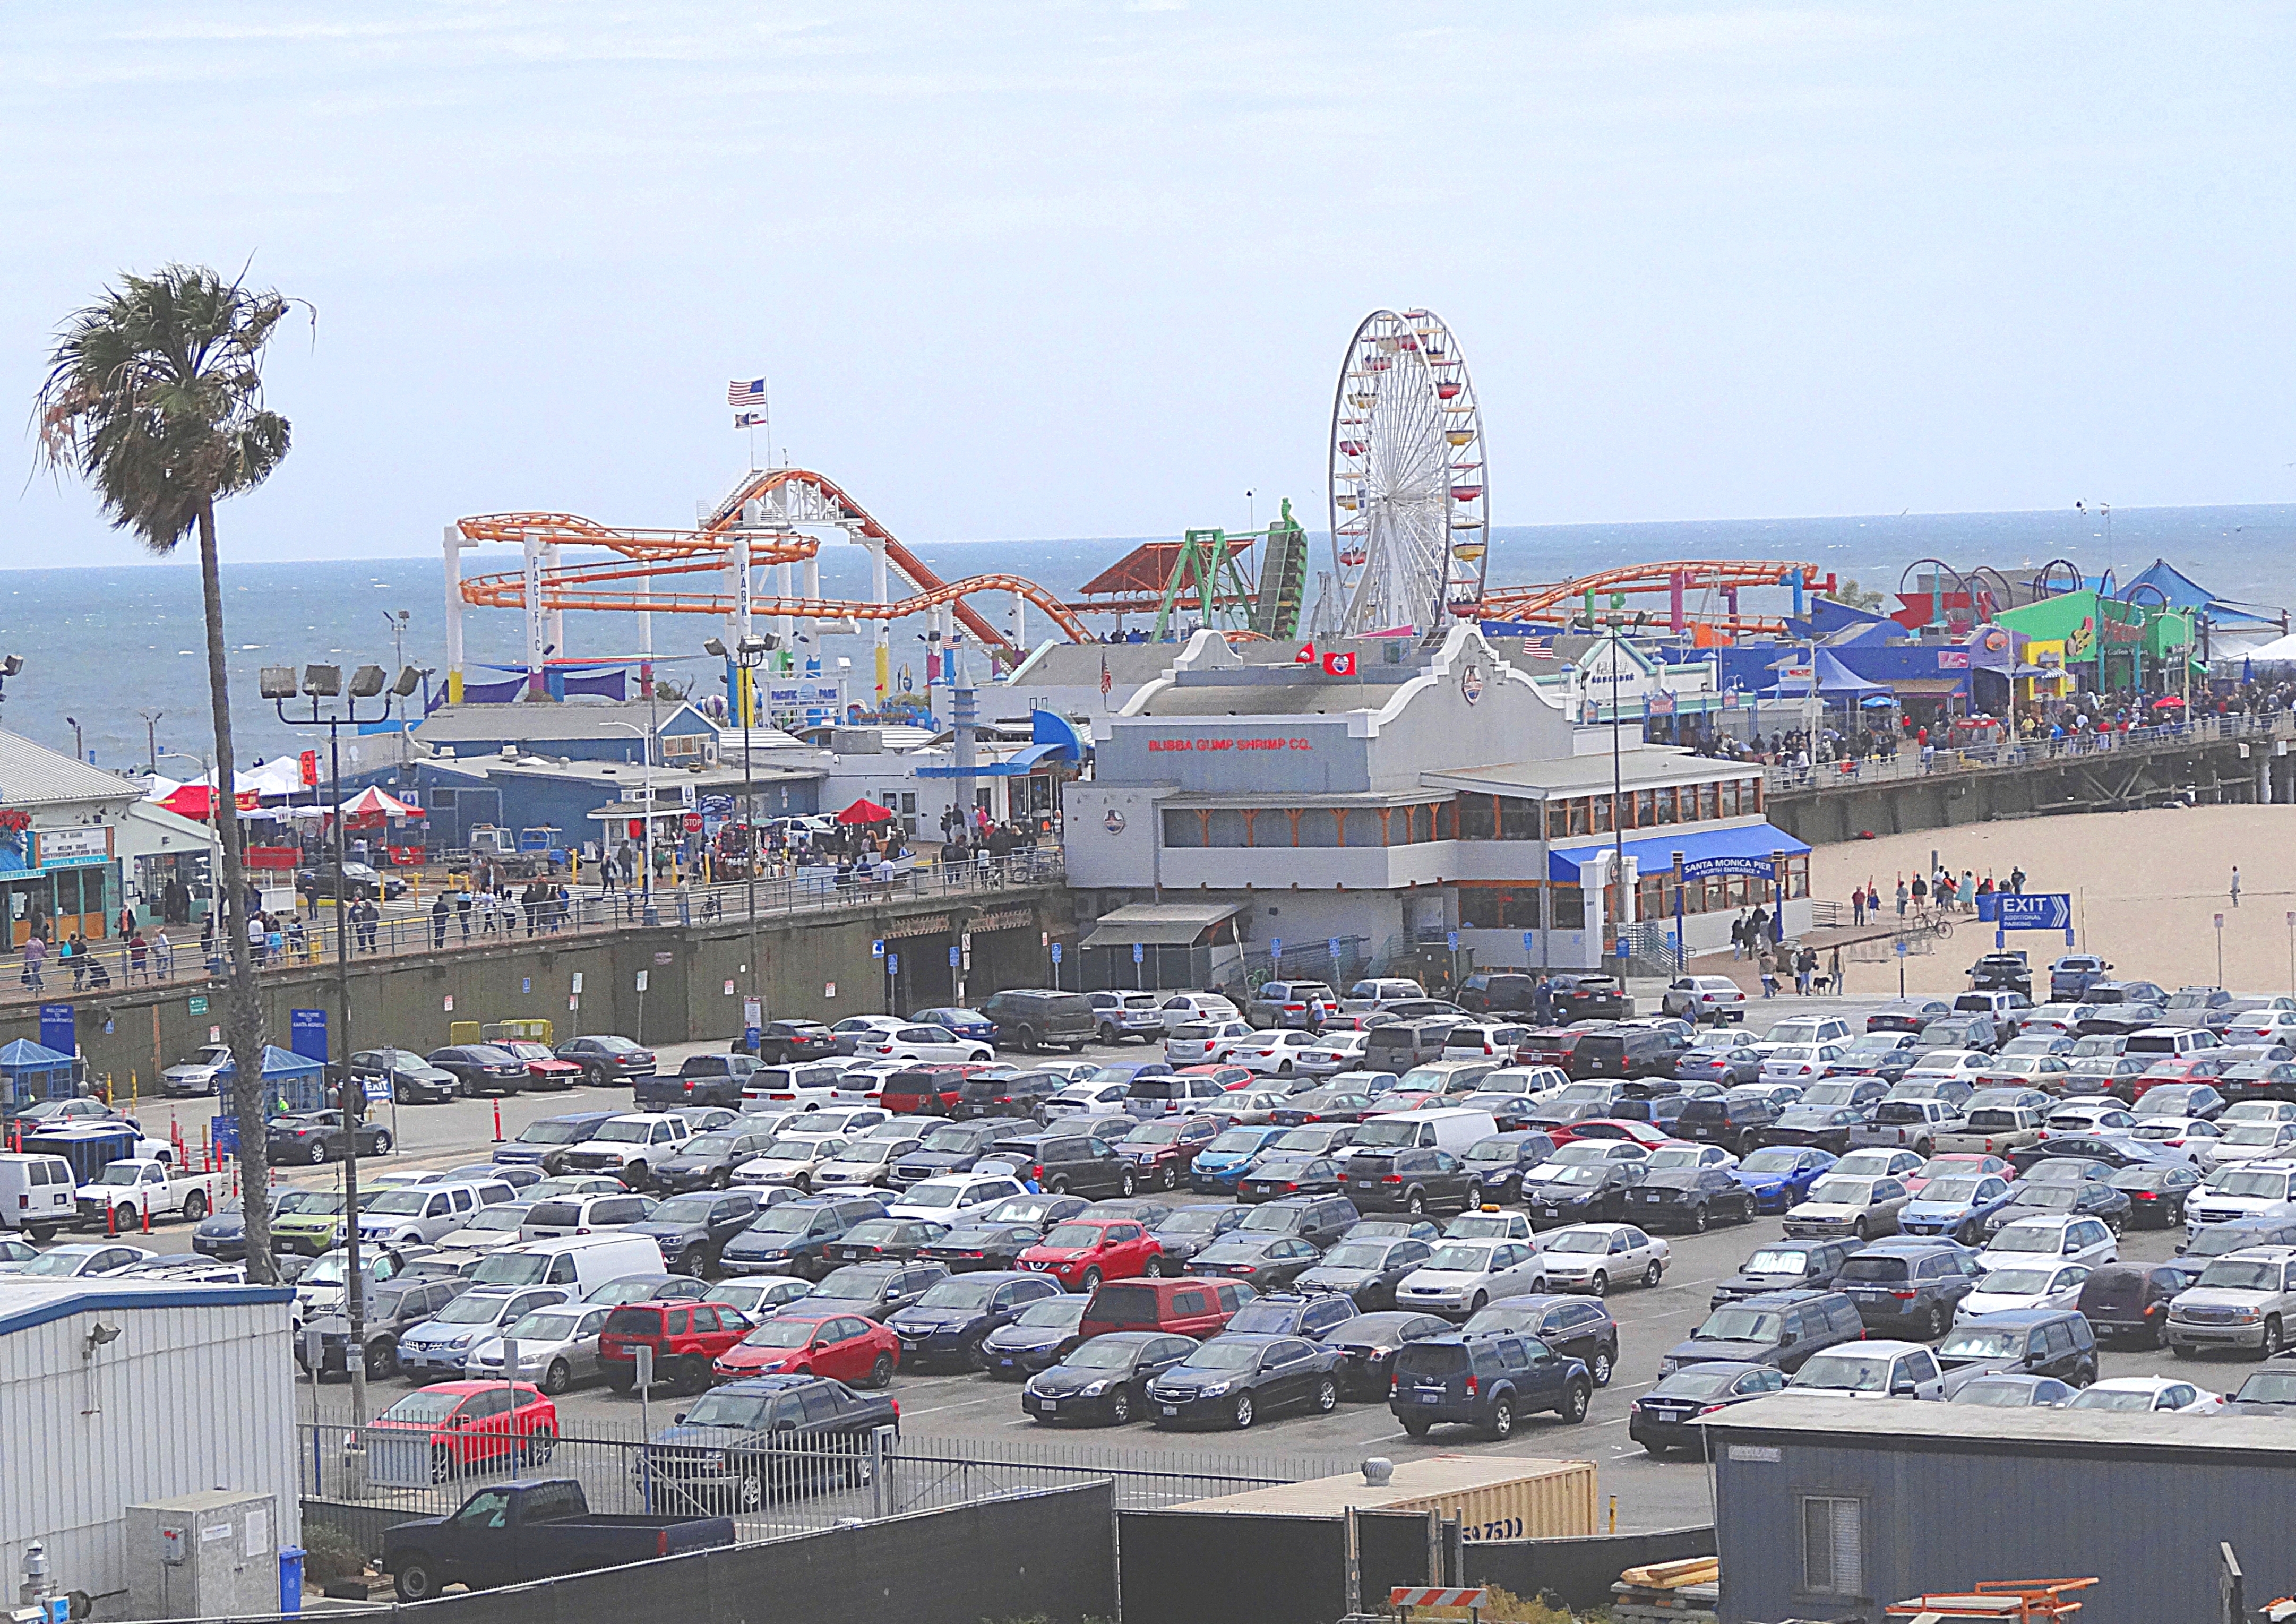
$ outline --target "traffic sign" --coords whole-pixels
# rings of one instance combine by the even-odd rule
[[[886,945],[882,939],[872,940],[871,950],[873,956],[882,958],[886,956]]]
[[[1328,939],[1327,947],[1329,956],[1335,963],[1343,957],[1341,938]]]
[[[364,1096],[371,1103],[388,1103],[392,1097],[393,1085],[390,1077],[382,1075],[370,1075],[364,1079]]]
[[[2064,931],[2071,928],[2071,897],[2067,893],[1997,894],[1998,928],[2003,931],[2018,930]]]
[[[1459,933],[1454,931],[1447,933],[1447,944],[1448,950],[1455,952],[1458,950],[1460,943]]]
[[[1144,962],[1144,948],[1142,944],[1135,943],[1132,947],[1132,955],[1133,962],[1136,964]]]
[[[703,827],[703,819],[699,812],[687,812],[683,816],[681,822],[684,832],[689,833],[700,833]]]
[[[948,951],[949,965],[952,970],[959,968],[961,961],[961,950],[959,947],[952,945]]]
[[[1063,944],[1060,942],[1053,942],[1050,947],[1052,962],[1056,965],[1062,962],[1063,953]]]
[[[888,953],[885,956],[887,973],[892,976],[898,976],[899,960],[898,953]]]
[[[1896,956],[1901,958],[1907,956],[1910,951],[1909,941],[1902,936],[1895,939],[1894,946]]]
[[[1527,953],[1536,953],[1535,932],[1526,931],[1523,934],[1523,945]]]
[[[1280,959],[1283,948],[1283,939],[1279,937],[1270,939],[1269,950],[1271,960]]]
[[[2225,923],[2225,914],[2218,912],[2214,915],[2214,928],[2219,931],[2223,930]]]

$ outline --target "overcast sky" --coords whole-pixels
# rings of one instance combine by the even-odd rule
[[[559,508],[630,524],[682,524],[744,463],[724,397],[730,376],[770,375],[776,439],[912,540],[1141,535],[1244,520],[1244,490],[1291,495],[1321,525],[1333,375],[1351,329],[1370,308],[1425,304],[1458,333],[1483,401],[1496,523],[1774,515],[2288,501],[2296,492],[2291,12],[2281,4],[1906,4],[1721,8],[1624,4],[220,4],[11,5],[0,45],[0,389],[29,404],[53,326],[118,271],[180,258],[238,267],[317,307],[317,329],[283,328],[269,375],[296,449],[271,486],[226,512],[226,547],[241,558],[434,553],[442,524],[470,512]],[[83,490],[33,480],[29,430],[0,498],[0,565],[128,562]]]

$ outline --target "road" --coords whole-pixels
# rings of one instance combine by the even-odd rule
[[[1382,1406],[1347,1402],[1329,1416],[1297,1415],[1264,1420],[1247,1434],[1160,1433],[1143,1424],[1082,1435],[1062,1429],[1056,1436],[1151,1457],[1216,1450],[1233,1455],[1410,1457],[1445,1452],[1593,1460],[1605,1497],[1616,1495],[1619,1528],[1636,1530],[1701,1523],[1711,1518],[1709,1473],[1685,1456],[1654,1462],[1626,1437],[1628,1407],[1656,1379],[1660,1357],[1693,1333],[1708,1310],[1710,1290],[1756,1249],[1783,1234],[1779,1219],[1764,1218],[1749,1226],[1671,1238],[1672,1261],[1660,1286],[1615,1291],[1609,1300],[1621,1327],[1620,1355],[1612,1384],[1596,1394],[1585,1423],[1573,1428],[1550,1416],[1528,1417],[1510,1441],[1496,1445],[1456,1431],[1413,1443]],[[979,1375],[901,1375],[894,1382],[905,1437],[1005,1441],[1046,1437],[1047,1430],[1020,1415],[1017,1384]],[[362,1167],[445,1167],[487,1160],[495,1135],[491,1102],[398,1108],[398,1150]],[[2181,1361],[2164,1351],[2104,1353],[2103,1375],[2176,1374],[2224,1392],[2237,1386],[2254,1361],[2228,1355]],[[562,1435],[636,1439],[640,1417],[639,1400],[592,1387],[558,1399]],[[509,1137],[537,1117],[627,1103],[627,1089],[579,1088],[569,1094],[520,1096],[501,1102],[502,1132]],[[1774,1018],[1816,1013],[1861,1015],[1880,1001],[1781,997]],[[2153,1261],[2174,1255],[2175,1232],[2131,1230],[2121,1244],[2124,1259]],[[319,1393],[320,1415],[331,1421],[348,1420],[348,1387],[336,1381]],[[189,1227],[173,1224],[154,1232],[146,1243],[163,1252],[187,1251]],[[663,1047],[665,1067],[722,1042]],[[331,1169],[289,1172],[294,1185],[332,1183],[339,1175]],[[381,1382],[373,1401],[385,1406],[411,1384]],[[650,1414],[658,1426],[680,1405],[657,1398]],[[308,1386],[299,1390],[298,1415],[312,1414]],[[1768,1023],[1759,1002],[1749,1021],[1758,1031]],[[1143,1051],[1126,1045],[1121,1054],[1136,1059]]]

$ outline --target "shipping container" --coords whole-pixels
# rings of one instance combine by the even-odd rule
[[[1589,1462],[1445,1455],[1395,1462],[1389,1481],[1372,1484],[1360,1473],[1316,1479],[1188,1503],[1175,1509],[1194,1513],[1338,1517],[1347,1509],[1436,1513],[1459,1521],[1467,1541],[1583,1537],[1596,1533],[1596,1468]]]

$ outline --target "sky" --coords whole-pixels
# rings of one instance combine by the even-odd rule
[[[1379,307],[1433,308],[1458,336],[1482,403],[1496,524],[1757,516],[2285,502],[2296,494],[2294,261],[2295,12],[2269,4],[1655,5],[1074,3],[409,4],[12,5],[0,54],[0,397],[29,405],[55,325],[119,273],[182,258],[236,269],[312,305],[274,343],[269,398],[295,427],[282,472],[222,514],[228,554],[247,561],[426,554],[458,514],[547,508],[633,525],[684,525],[748,463],[724,399],[728,378],[770,377],[775,447],[838,481],[905,540],[1138,536],[1241,521],[1285,494],[1321,522],[1335,373],[1356,323]],[[35,473],[28,416],[0,499],[0,568],[135,562],[82,488]]]

